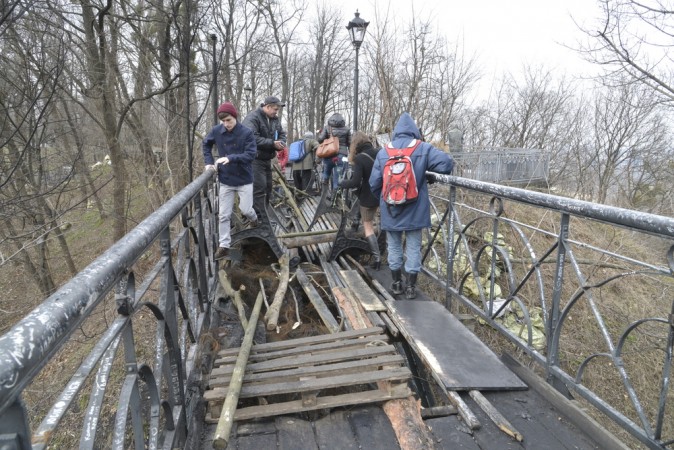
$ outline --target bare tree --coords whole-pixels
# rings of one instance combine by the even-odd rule
[[[602,13],[593,26],[587,26],[581,29],[591,39],[579,49],[589,61],[600,65],[605,69],[604,82],[612,86],[617,86],[626,82],[634,82],[646,85],[657,94],[659,100],[671,106],[674,101],[674,75],[671,71],[673,43],[671,38],[674,33],[674,11],[660,0],[598,0]]]

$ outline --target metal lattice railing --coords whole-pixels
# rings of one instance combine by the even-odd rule
[[[530,191],[434,173],[432,202],[436,224],[427,241],[433,242],[424,255],[424,271],[446,288],[447,307],[452,311],[467,310],[504,336],[543,368],[549,382],[563,392],[578,394],[650,448],[666,448],[674,442],[674,418],[671,414],[674,391],[670,386],[674,337],[674,219]]]
[[[205,173],[176,195],[18,323],[0,339],[0,447],[21,449],[60,448],[100,448],[102,442],[104,447],[124,449],[132,446],[137,449],[174,448],[183,446],[197,401],[194,383],[201,373],[196,356],[202,334],[209,328],[211,308],[209,300],[215,281],[212,257],[217,229],[214,201],[213,170]],[[90,349],[82,357],[72,376],[34,426],[30,423],[33,413],[22,399],[27,390],[40,391],[32,385],[37,377],[50,378],[50,374],[64,370],[57,358],[60,351],[77,352],[86,347]],[[84,340],[91,318],[97,314],[105,314],[106,303],[114,316],[95,339]],[[72,410],[79,410],[78,425],[72,425]],[[65,436],[59,435],[66,428]]]
[[[480,181],[513,185],[522,185],[547,183],[549,174],[549,155],[540,150],[530,149],[493,149],[489,151],[476,151],[451,154],[455,161],[455,175]]]

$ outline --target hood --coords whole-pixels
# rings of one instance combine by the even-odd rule
[[[392,141],[403,138],[408,141],[412,139],[421,139],[421,135],[420,131],[412,118],[408,112],[404,112],[400,117],[397,123],[394,128],[393,132]]]
[[[339,113],[334,113],[328,120],[328,125],[332,127],[345,127],[345,120],[343,116]]]

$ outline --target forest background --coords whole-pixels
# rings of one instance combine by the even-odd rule
[[[201,138],[214,123],[213,105],[228,99],[239,106],[242,117],[268,95],[277,95],[288,103],[281,114],[291,142],[305,131],[319,129],[328,115],[339,111],[352,123],[354,50],[345,27],[354,12],[301,1],[188,0],[132,1],[9,1],[3,2],[0,18],[0,283],[5,329],[200,173],[202,169]],[[671,216],[674,175],[671,141],[674,79],[667,41],[672,32],[671,11],[659,2],[597,0],[597,19],[578,26],[578,54],[597,67],[597,77],[581,80],[557,68],[522,63],[522,70],[493,76],[486,61],[465,51],[465,43],[440,34],[430,16],[398,15],[388,7],[361,13],[370,23],[359,57],[359,129],[373,134],[389,132],[402,111],[410,111],[425,136],[449,151],[501,151],[508,148],[537,149],[549,155],[550,171],[546,187],[557,194]],[[486,72],[492,79],[489,96],[476,102],[476,88]],[[462,135],[462,147],[448,145],[456,130]],[[28,295],[36,301],[21,302]]]

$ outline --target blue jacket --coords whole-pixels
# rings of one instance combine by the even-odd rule
[[[409,231],[431,227],[430,212],[430,203],[425,172],[430,171],[445,174],[451,173],[453,166],[453,161],[450,155],[422,141],[411,156],[418,190],[418,198],[415,202],[396,206],[386,204],[381,198],[382,182],[383,184],[382,170],[388,159],[388,153],[382,148],[377,154],[369,181],[372,192],[379,200],[381,216],[381,229],[387,231]],[[406,112],[401,115],[393,131],[392,146],[398,148],[404,148],[414,139],[421,139],[421,133],[410,115]]]
[[[255,158],[257,151],[255,137],[251,130],[237,122],[236,126],[229,133],[222,123],[214,126],[210,132],[203,141],[202,146],[205,165],[213,165],[216,158],[227,156],[230,162],[225,165],[221,164],[217,166],[218,179],[220,183],[230,186],[242,186],[253,182],[252,162]],[[212,150],[215,144],[217,148],[217,155],[213,157]]]

